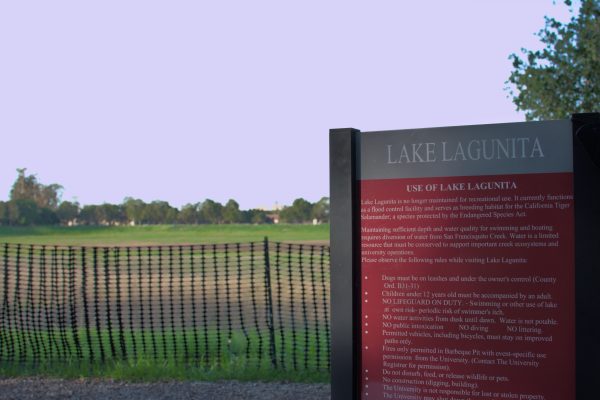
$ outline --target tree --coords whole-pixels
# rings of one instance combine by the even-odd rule
[[[101,224],[106,225],[118,225],[125,222],[126,218],[125,214],[121,206],[107,203],[105,203],[97,207],[98,218]]]
[[[13,184],[10,194],[10,200],[15,200],[28,199],[32,200],[36,197],[38,190],[38,185],[36,177],[33,175],[26,176],[26,167],[17,169],[18,174],[17,178]]]
[[[32,224],[35,225],[55,225],[59,223],[59,219],[54,211],[47,208],[38,208],[37,215]]]
[[[56,210],[60,203],[61,192],[63,188],[62,186],[57,184],[43,185],[40,184],[40,189],[39,198],[37,202],[38,206],[52,210]]]
[[[582,0],[579,15],[571,17],[569,23],[563,23],[553,18],[545,17],[545,27],[537,34],[545,47],[541,50],[533,51],[522,49],[523,58],[515,54],[510,54],[514,69],[507,80],[507,89],[518,110],[525,111],[527,120],[544,119],[560,119],[569,117],[571,113],[588,112],[597,112],[600,108],[600,2],[596,0]],[[571,0],[564,0],[568,6],[572,6]]]
[[[143,215],[142,222],[146,224],[172,224],[177,222],[178,210],[165,201],[153,201],[145,206]]]
[[[224,223],[238,223],[242,222],[242,214],[239,208],[239,204],[234,200],[230,199],[222,209],[222,215]]]
[[[0,226],[3,225],[7,225],[8,223],[8,216],[7,218],[8,210],[8,203],[1,201],[0,202]]]
[[[309,202],[302,198],[298,198],[293,202],[292,206],[286,207],[281,211],[280,216],[283,221],[289,223],[301,223],[310,221],[311,217],[311,213],[313,205]]]
[[[63,201],[58,208],[56,212],[58,218],[61,224],[66,225],[73,221],[78,217],[79,213],[79,204],[76,202]]]
[[[83,224],[90,225],[99,225],[101,221],[101,217],[97,205],[86,205],[81,209],[80,214],[80,219]]]
[[[146,205],[143,200],[126,197],[123,202],[122,205],[126,219],[130,222],[132,222],[135,224],[141,223]]]
[[[267,215],[267,214],[264,210],[256,209],[251,209],[249,210],[242,211],[242,221],[246,223],[259,224],[269,224],[273,222]]]
[[[221,223],[223,219],[222,215],[223,205],[210,199],[206,199],[202,204],[200,211],[203,219],[209,223],[216,224]]]
[[[27,199],[18,199],[10,201],[9,212],[9,220],[12,225],[17,225],[21,226],[32,225],[34,224],[37,218],[38,208],[36,204],[33,200]]]
[[[202,222],[200,210],[201,204],[197,203],[195,204],[187,204],[182,207],[179,213],[178,218],[178,222],[182,224],[198,224]]]
[[[312,213],[312,218],[317,220],[320,222],[329,222],[329,197],[322,197],[318,202],[313,205],[311,215]]]
[[[12,187],[10,194],[10,200],[30,200],[36,203],[39,208],[46,208],[54,211],[57,209],[60,202],[60,198],[63,187],[57,184],[44,185],[38,182],[35,175],[26,175],[26,168],[17,169],[18,174],[17,178]]]

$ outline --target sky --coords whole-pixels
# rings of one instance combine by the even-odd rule
[[[235,198],[243,209],[289,204],[299,196],[313,202],[329,194],[328,129],[351,127],[367,131],[524,121],[524,114],[516,111],[504,87],[511,70],[510,53],[541,47],[535,33],[543,27],[545,14],[568,20],[568,10],[560,1],[544,0],[368,0],[320,0],[124,1],[22,1],[0,1],[0,200],[7,200],[18,168],[26,168],[44,184],[59,183],[64,187],[62,199],[86,204],[121,203],[126,195],[146,201],[165,200],[177,207],[209,198],[222,202]]]

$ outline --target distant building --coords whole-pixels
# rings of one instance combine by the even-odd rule
[[[268,218],[274,224],[278,224],[280,221],[280,212],[283,208],[283,206],[279,205],[278,202],[274,202],[276,203],[271,207],[270,208],[261,206],[257,207],[258,210],[265,211],[267,219]]]

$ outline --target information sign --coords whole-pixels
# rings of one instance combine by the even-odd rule
[[[600,113],[574,114],[570,120],[373,132],[362,132],[352,128],[330,130],[331,233],[331,357],[332,400],[385,399],[424,400],[476,400],[481,399],[568,400],[596,398],[600,363],[600,200]]]
[[[575,394],[575,337],[573,175],[571,125],[569,121],[546,122],[387,132],[362,133],[359,138],[361,315],[361,398],[431,400],[504,399],[558,400],[573,399]]]

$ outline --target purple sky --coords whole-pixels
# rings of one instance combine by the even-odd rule
[[[83,204],[120,203],[126,195],[149,201],[163,199],[177,206],[210,198],[223,202],[232,197],[244,208],[288,204],[299,196],[314,201],[328,194],[328,129],[353,126],[363,131],[523,121],[503,89],[511,68],[508,55],[524,47],[539,47],[535,34],[543,25],[544,14],[567,19],[567,7],[549,0],[357,1],[347,0],[255,1],[22,1],[0,2],[0,200],[7,200],[18,167],[26,167],[43,183],[61,183],[65,188],[63,200],[77,200]]]

